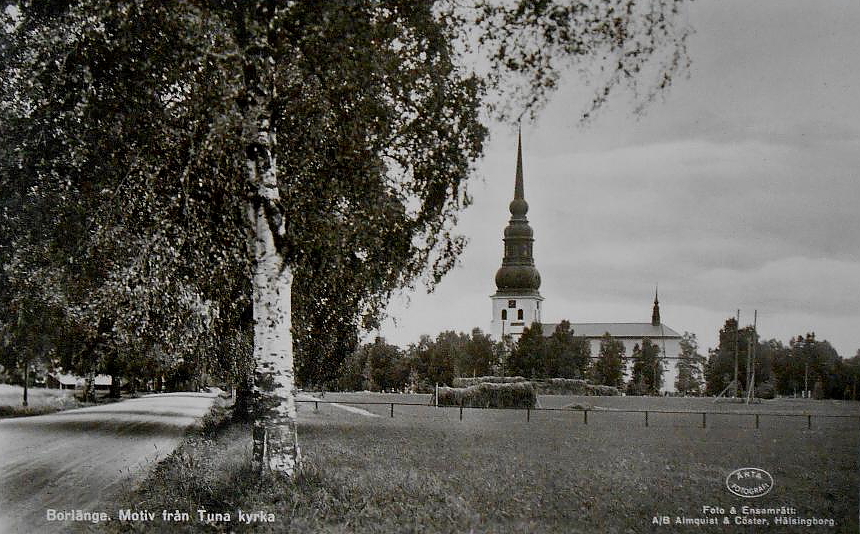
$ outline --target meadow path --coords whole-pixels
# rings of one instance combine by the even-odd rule
[[[49,509],[60,511],[76,510],[106,512],[115,520],[118,510],[104,510],[102,503],[107,501],[158,461],[169,455],[182,440],[188,427],[198,422],[207,413],[217,394],[188,392],[150,395],[120,402],[41,416],[0,420],[0,533],[65,532],[71,527],[69,522],[49,522],[46,518]]]

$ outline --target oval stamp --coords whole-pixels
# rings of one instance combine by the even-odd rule
[[[760,497],[768,493],[772,488],[774,484],[773,477],[766,471],[759,468],[747,467],[737,469],[729,474],[726,480],[727,489],[732,493],[737,496],[745,498],[753,498]]]

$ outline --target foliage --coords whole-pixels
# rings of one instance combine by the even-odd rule
[[[363,345],[345,360],[341,370],[338,385],[341,390],[365,390],[378,391],[401,390],[407,385],[409,378],[409,368],[403,364],[402,351],[396,346],[387,344],[383,338],[377,337],[373,343]]]
[[[577,64],[604,55],[609,74],[592,106],[601,106],[613,88],[657,75],[644,100],[662,92],[685,65],[685,29],[678,14],[679,0],[656,0],[643,5],[617,0],[571,6],[521,1],[512,4],[396,1],[380,3],[167,0],[154,6],[139,0],[44,2],[5,0],[0,43],[0,196],[4,203],[0,219],[2,282],[12,288],[46,287],[42,307],[56,309],[60,324],[74,333],[65,359],[79,372],[106,370],[116,375],[153,367],[153,354],[168,355],[168,369],[199,368],[219,339],[231,339],[251,301],[251,277],[271,266],[275,272],[255,279],[257,380],[268,428],[274,432],[275,413],[290,413],[294,373],[289,318],[267,321],[259,313],[271,303],[261,295],[279,295],[281,311],[295,291],[296,336],[303,361],[297,368],[306,382],[327,382],[356,343],[358,330],[376,325],[391,291],[425,280],[431,287],[453,266],[466,241],[452,231],[459,211],[470,203],[465,185],[487,134],[480,117],[486,87],[503,89],[506,72],[523,76],[518,107],[536,109],[560,73],[557,57]],[[465,64],[476,29],[478,49],[490,53],[490,73],[479,74]],[[0,324],[12,322],[15,289],[0,296]],[[435,375],[450,381],[454,373],[440,365]],[[280,355],[264,345],[277,338]],[[266,255],[254,252],[265,241]]]
[[[754,337],[755,333],[752,326],[738,328],[737,318],[728,318],[720,331],[718,347],[710,352],[707,364],[704,371],[706,382],[706,394],[711,395],[716,395],[723,391],[734,379],[735,366],[737,366],[738,386],[738,394],[747,382],[747,360],[751,343],[758,342]]]
[[[792,396],[803,395],[804,388],[808,391],[808,395],[819,398],[849,399],[856,395],[856,384],[860,376],[856,363],[857,357],[848,360],[841,358],[828,342],[817,340],[814,333],[793,337],[787,346],[777,340],[759,341],[755,339],[752,325],[737,330],[738,344],[738,375],[742,389],[747,382],[747,360],[750,348],[754,348],[753,361],[756,397],[768,398],[775,395]],[[736,320],[729,317],[720,333],[720,343],[717,348],[712,350],[705,368],[706,393],[710,395],[718,394],[731,382],[734,371],[734,356]]]
[[[418,342],[409,346],[405,351],[386,343],[380,337],[372,344],[364,345],[350,355],[341,366],[336,386],[342,390],[401,390],[405,388],[417,388],[428,392],[437,384],[450,384],[467,379],[459,378],[471,375],[478,369],[491,370],[496,362],[500,360],[501,347],[476,327],[471,334],[458,333],[450,331],[440,333],[435,340],[423,335]]]
[[[680,341],[680,345],[681,351],[676,365],[678,372],[674,386],[677,393],[685,395],[698,395],[702,393],[703,380],[702,377],[702,368],[706,360],[702,355],[698,353],[698,344],[695,334],[685,332]]]
[[[484,334],[481,329],[476,327],[472,330],[471,335],[467,337],[461,358],[458,364],[459,371],[460,376],[479,376],[488,374],[493,372],[499,370],[500,358],[500,348],[492,340],[489,334]]]
[[[674,78],[688,69],[689,63],[685,42],[691,30],[683,25],[677,15],[682,4],[680,0],[660,0],[649,2],[610,0],[595,2],[574,2],[517,0],[512,2],[477,1],[474,7],[468,4],[461,6],[467,20],[472,12],[476,12],[477,47],[480,52],[486,50],[491,63],[487,78],[489,87],[504,94],[500,101],[491,101],[491,108],[503,117],[520,116],[526,112],[535,113],[559,84],[563,68],[576,66],[579,72],[585,74],[594,57],[602,58],[599,67],[593,100],[583,113],[583,119],[587,119],[608,100],[613,91],[624,86],[631,88],[638,102],[636,109],[640,113],[647,104],[668,88]]]
[[[607,331],[601,339],[599,356],[594,362],[590,370],[590,379],[597,384],[615,387],[619,387],[623,384],[624,372],[624,360],[623,360],[625,349],[623,342],[614,338]]]
[[[12,247],[22,259],[36,256],[21,244],[58,247],[51,269],[63,282],[59,295],[70,295],[65,311],[87,327],[87,338],[146,339],[174,354],[207,336],[187,328],[188,313],[216,311],[229,323],[247,304],[248,271],[246,203],[251,197],[245,178],[246,147],[254,143],[247,120],[248,96],[258,80],[244,68],[256,5],[172,2],[153,10],[139,4],[94,3],[47,8],[25,5],[5,59],[4,134],[16,156],[3,170],[4,197],[15,202],[3,224],[16,237]],[[278,42],[268,49],[280,67],[268,75],[281,97],[270,101],[270,120],[285,134],[277,146],[283,204],[276,206],[280,220],[290,221],[281,249],[294,264],[303,294],[296,308],[308,318],[303,353],[335,359],[301,368],[313,379],[325,378],[346,350],[320,350],[377,315],[388,293],[428,271],[433,280],[449,268],[463,241],[448,231],[456,211],[468,202],[463,182],[480,149],[485,130],[476,120],[478,87],[474,78],[455,69],[444,32],[427,7],[408,4],[378,20],[376,13],[335,3],[326,7],[297,5],[270,15],[286,30],[266,36]],[[30,213],[51,218],[50,236],[36,236]],[[304,22],[328,18],[329,27]],[[423,62],[411,64],[409,54],[422,55]],[[164,338],[169,331],[186,335],[182,338]],[[215,333],[218,325],[202,325]]]
[[[575,336],[568,320],[562,320],[550,337],[545,340],[546,346],[545,352],[546,358],[543,368],[542,376],[547,377],[572,378],[579,378],[585,376],[590,363],[590,344],[584,337]]]
[[[411,344],[407,350],[407,357],[422,382],[431,387],[436,384],[451,384],[457,374],[457,351],[461,344],[462,338],[453,332],[443,332],[438,335],[436,340],[432,340],[429,336],[422,336],[417,344]]]
[[[631,377],[628,383],[628,393],[634,395],[658,395],[662,386],[664,369],[659,347],[651,342],[650,338],[644,338],[640,347],[637,343],[634,347],[632,357],[634,362]]]
[[[558,377],[563,378],[578,378],[584,376],[588,368],[590,356],[590,344],[583,337],[575,336],[568,321],[564,320],[557,325],[555,330],[548,338],[544,336],[541,324],[536,322],[525,329],[509,355],[505,370],[507,374],[517,374],[532,378]]]
[[[542,330],[542,324],[535,322],[530,326],[525,328],[509,356],[505,367],[506,375],[520,375],[529,378],[538,378],[544,376],[544,367],[546,359],[546,342]]]
[[[791,339],[788,347],[776,354],[773,363],[773,370],[777,379],[775,384],[778,395],[794,395],[805,389],[821,398],[845,398],[852,385],[852,380],[849,369],[844,361],[827,341],[816,340],[814,332]]]

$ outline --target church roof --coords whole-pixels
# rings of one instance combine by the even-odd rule
[[[647,337],[651,339],[672,338],[681,338],[681,334],[661,323],[658,327],[648,323],[570,323],[574,335],[589,338],[601,338],[607,331],[612,337],[621,338],[642,338]],[[557,323],[543,323],[542,327],[544,336],[551,336],[557,327]]]

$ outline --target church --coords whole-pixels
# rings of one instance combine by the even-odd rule
[[[518,141],[514,196],[509,206],[511,217],[504,231],[504,250],[502,264],[495,275],[496,293],[490,296],[492,304],[491,334],[497,341],[508,335],[514,342],[521,336],[524,329],[535,322],[541,323],[544,336],[550,336],[555,330],[557,323],[544,323],[541,308],[544,298],[540,293],[541,277],[535,265],[533,254],[534,233],[526,217],[529,207],[525,199],[524,190],[521,137]],[[626,363],[625,380],[629,379],[632,369],[632,355],[635,344],[641,346],[643,339],[648,338],[660,348],[664,370],[662,392],[674,392],[678,372],[676,365],[680,351],[681,335],[661,322],[658,297],[655,290],[655,295],[650,322],[588,323],[570,323],[574,335],[584,337],[589,341],[592,358],[599,356],[601,338],[607,333],[624,344]]]

